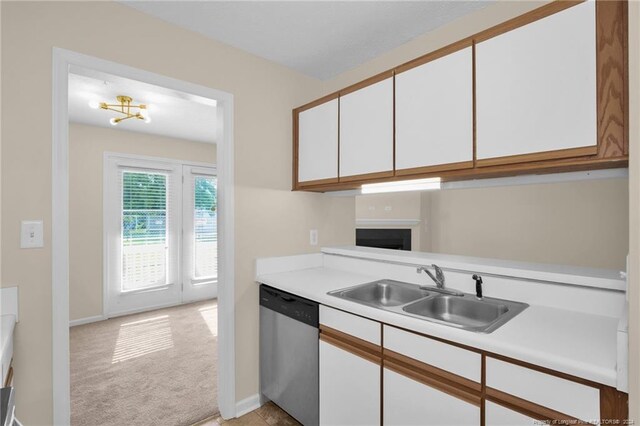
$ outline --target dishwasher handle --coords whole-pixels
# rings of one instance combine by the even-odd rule
[[[319,307],[318,303],[305,298],[270,287],[263,284],[260,287],[260,306],[269,309],[286,316],[316,328],[319,328]]]

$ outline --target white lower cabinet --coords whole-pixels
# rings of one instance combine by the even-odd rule
[[[326,342],[320,340],[319,351],[320,425],[342,426],[355,425],[371,426],[380,424],[380,390],[380,365],[353,354]]]
[[[541,423],[535,419],[489,401],[486,401],[485,406],[485,426],[531,426],[537,424]]]
[[[383,381],[384,409],[384,425],[409,426],[413,425],[428,426],[463,426],[470,425],[476,426],[480,425],[480,407],[436,389],[428,386],[385,368]]]

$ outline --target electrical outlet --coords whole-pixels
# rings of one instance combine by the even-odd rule
[[[384,209],[386,211],[392,211],[392,206],[385,206]]]
[[[43,237],[43,220],[31,220],[29,221],[21,221],[21,248],[41,248],[44,246]]]
[[[318,244],[318,232],[316,229],[312,229],[311,228],[309,237],[310,241],[310,245],[315,246]]]

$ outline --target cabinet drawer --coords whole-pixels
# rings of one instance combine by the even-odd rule
[[[384,328],[384,348],[398,353],[465,378],[473,381],[479,383],[481,382],[481,354],[416,334],[385,325]]]
[[[486,386],[553,410],[584,421],[593,421],[600,418],[600,393],[598,389],[524,367],[487,357],[486,362]],[[490,389],[486,392],[490,394]]]
[[[390,426],[461,426],[465,425],[472,426],[480,426],[480,404],[475,405],[443,391],[424,384],[393,371],[385,368],[383,384],[384,388],[383,394],[384,408],[383,413],[384,419],[382,424]]]
[[[321,305],[319,310],[320,324],[342,332],[377,345],[381,345],[381,327],[380,323],[325,306]]]

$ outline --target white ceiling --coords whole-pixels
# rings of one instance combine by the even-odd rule
[[[193,31],[320,79],[328,79],[407,42],[416,37],[481,8],[492,2],[488,0],[408,1],[305,1],[123,1],[124,4],[168,22]]]
[[[216,104],[213,100],[148,84],[78,67],[72,67],[69,76],[69,121],[84,124],[183,139],[200,142],[215,143],[216,131]],[[128,119],[114,126],[109,123],[110,118],[120,116],[114,112],[90,108],[89,103],[93,101],[115,103],[117,95],[126,95],[133,98],[133,104],[149,104],[150,123],[135,119]]]

